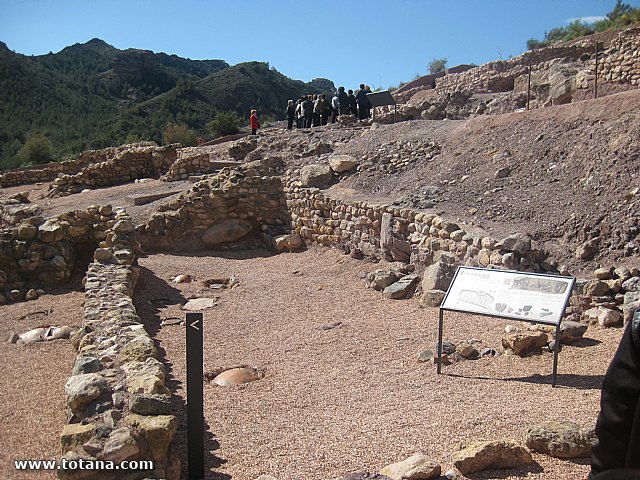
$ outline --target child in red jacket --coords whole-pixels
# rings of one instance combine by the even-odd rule
[[[252,130],[252,135],[256,135],[257,133],[257,129],[261,127],[260,126],[257,116],[257,110],[253,109],[252,111],[251,109],[250,122],[250,126]]]

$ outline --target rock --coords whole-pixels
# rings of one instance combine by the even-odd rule
[[[628,292],[624,294],[623,307],[623,321],[625,325],[630,321],[631,321],[634,315],[640,308],[640,292]]]
[[[434,352],[428,349],[427,349],[420,353],[420,354],[418,358],[418,363],[433,362],[435,357],[435,356]]]
[[[447,291],[452,280],[455,270],[456,269],[442,261],[438,261],[425,269],[421,283],[422,291],[425,292],[429,290],[440,290]]]
[[[140,361],[131,361],[123,364],[121,367],[126,373],[126,387],[128,392],[132,394],[146,394],[151,395],[155,394],[164,395],[170,395],[170,392],[164,384],[165,380],[165,372],[163,364],[154,358],[147,358],[144,362]]]
[[[500,168],[496,171],[495,176],[497,178],[505,178],[509,176],[511,172],[511,168],[507,166],[505,167]]]
[[[619,325],[622,320],[622,315],[619,311],[602,306],[598,306],[584,311],[582,315],[582,321],[589,324],[596,324],[602,327],[607,327]]]
[[[332,169],[327,165],[307,165],[301,169],[300,174],[302,186],[307,187],[321,187],[326,186],[332,183],[334,176]]]
[[[609,293],[609,285],[605,282],[597,279],[593,279],[588,281],[583,288],[583,294],[590,296],[603,296]]]
[[[399,279],[398,275],[394,270],[379,269],[374,271],[367,274],[367,286],[376,290],[381,291],[394,283]]]
[[[597,269],[594,272],[595,277],[600,280],[606,280],[611,279],[612,269],[610,268],[606,268],[602,267]]]
[[[113,251],[109,248],[97,248],[94,252],[94,261],[101,263],[111,263],[113,260]]]
[[[30,300],[34,300],[40,297],[39,296],[39,295],[35,289],[30,289],[26,292],[25,296],[25,300],[29,301]]]
[[[247,235],[252,229],[252,225],[245,220],[233,218],[229,218],[218,223],[208,228],[200,238],[205,246],[211,248],[219,246],[220,244],[238,241]]]
[[[339,154],[334,154],[329,157],[329,165],[332,170],[336,173],[342,173],[353,169],[357,167],[360,163],[353,157],[349,155]]]
[[[441,472],[441,467],[428,459],[426,456],[420,453],[417,453],[400,462],[388,465],[381,470],[380,474],[385,475],[392,480],[429,480],[439,477]]]
[[[434,290],[430,290],[424,291],[419,300],[419,305],[423,307],[439,307],[443,301],[446,295],[445,291],[433,289]]]
[[[502,343],[503,347],[512,350],[516,355],[523,356],[528,352],[532,350],[541,348],[548,344],[549,339],[547,333],[540,331],[527,331],[515,332],[507,334],[502,339]]]
[[[576,257],[582,259],[587,260],[591,259],[598,253],[598,249],[600,241],[600,237],[595,237],[577,247],[576,252]]]
[[[187,302],[182,308],[183,310],[194,311],[204,310],[205,309],[214,307],[216,304],[215,300],[211,298],[195,298],[197,299],[192,299]]]
[[[570,344],[582,339],[584,334],[587,330],[587,325],[577,322],[569,320],[563,320],[560,325],[560,338],[562,342],[566,344]]]
[[[478,355],[478,352],[473,345],[466,341],[460,341],[456,346],[456,352],[464,358],[468,358],[473,357]]]
[[[172,440],[177,428],[178,422],[176,417],[172,415],[161,415],[143,416],[133,413],[125,416],[125,423],[138,429],[142,436],[149,446],[152,460],[160,463],[164,461],[166,457],[168,447]]]
[[[620,279],[624,282],[632,276],[629,268],[628,268],[624,266],[621,266],[614,269],[614,273],[616,277]]]
[[[130,428],[126,427],[122,427],[112,431],[104,445],[102,452],[101,459],[108,461],[112,461],[116,463],[120,463],[135,456],[140,452],[140,448],[136,440],[131,433]]]
[[[67,381],[64,388],[67,398],[67,403],[73,412],[78,412],[94,400],[110,390],[110,388],[106,380],[99,373],[91,373],[71,376]]]
[[[254,480],[278,480],[274,477],[269,475],[261,475]]]
[[[281,235],[274,238],[275,245],[276,251],[280,252],[285,251],[292,251],[300,249],[303,246],[304,242],[302,238],[299,234],[295,233],[290,233],[292,234]]]
[[[340,480],[392,480],[385,475],[377,474],[366,471],[359,471],[361,472],[356,472],[349,474]]]
[[[125,219],[117,221],[113,226],[112,230],[118,234],[131,233],[135,232],[135,226],[130,219]]]
[[[143,362],[150,358],[156,359],[157,353],[153,343],[145,343],[138,341],[134,342],[130,342],[121,349],[119,356],[120,363],[131,361]]]
[[[95,373],[100,370],[100,361],[96,358],[92,357],[78,356],[76,359],[72,374],[73,375],[80,375],[84,374]]]
[[[590,455],[592,445],[595,441],[595,435],[593,431],[584,429],[575,423],[567,421],[545,421],[529,428],[525,434],[525,438],[526,446],[533,450],[559,458],[578,458],[591,456]]]
[[[181,275],[177,275],[172,281],[175,283],[189,283],[193,280],[192,279],[191,275],[183,274],[179,274]]]
[[[254,381],[261,379],[263,375],[257,369],[250,367],[239,367],[237,368],[233,368],[225,371],[216,376],[212,381],[216,384],[224,387],[248,383]]]
[[[499,242],[495,246],[496,248],[516,253],[520,255],[524,255],[531,250],[531,238],[524,234],[520,233],[516,233],[505,238]]]
[[[63,430],[60,436],[60,442],[63,454],[69,451],[73,450],[87,442],[94,436],[95,428],[95,424],[80,424],[77,423],[73,424],[68,424],[63,427]]]
[[[63,229],[61,225],[51,220],[47,220],[46,222],[39,226],[38,231],[38,239],[45,243],[52,243],[60,241],[63,237],[64,233]]]
[[[170,395],[134,394],[130,397],[129,404],[129,408],[132,413],[136,413],[142,415],[170,415],[172,410],[171,406]]]
[[[637,276],[629,278],[622,283],[622,288],[627,292],[635,292],[640,291],[640,277]]]
[[[402,299],[411,297],[420,279],[417,274],[411,274],[403,277],[396,282],[384,289],[383,294],[386,299]]]
[[[450,355],[456,352],[456,345],[450,341],[444,340],[442,343],[442,353],[448,355]],[[436,342],[435,349],[437,352],[438,347],[437,343]]]
[[[531,454],[525,447],[512,440],[498,440],[500,441],[474,442],[465,445],[461,445],[457,451],[453,453],[453,464],[463,475],[467,476],[472,473],[482,471],[490,468],[497,469],[513,468],[522,466],[533,462]]]

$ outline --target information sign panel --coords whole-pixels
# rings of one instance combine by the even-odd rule
[[[437,373],[441,374],[441,365],[444,311],[456,311],[482,315],[506,318],[535,323],[555,325],[555,339],[560,337],[560,325],[575,282],[574,278],[554,275],[472,267],[458,267],[455,275],[440,308],[439,315],[437,363]],[[554,342],[552,385],[556,385],[558,355],[560,342]]]
[[[555,325],[561,321],[574,281],[572,277],[492,269],[484,269],[472,267],[459,267],[441,307],[442,309],[460,311]]]

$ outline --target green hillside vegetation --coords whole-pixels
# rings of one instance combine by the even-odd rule
[[[52,145],[54,159],[76,154],[90,146],[122,111],[172,89],[181,81],[187,79],[198,79],[229,67],[223,60],[196,61],[169,55],[140,50],[119,50],[98,39],[94,39],[86,43],[70,46],[57,53],[38,56],[25,56],[12,52],[0,41],[0,169],[41,161],[42,156],[24,156],[33,149],[27,147],[28,138],[44,135]]]
[[[616,4],[612,11],[608,13],[604,19],[591,23],[587,23],[577,20],[564,27],[555,28],[545,33],[545,37],[542,41],[532,38],[527,41],[527,49],[530,50],[550,46],[558,43],[570,41],[588,35],[613,29],[618,29],[640,24],[640,8],[634,8],[620,0],[617,0]]]
[[[204,139],[228,131],[231,119],[234,125],[247,119],[251,108],[258,109],[262,118],[283,118],[287,100],[311,93],[332,92],[335,87],[330,80],[319,78],[307,83],[287,78],[266,63],[250,62],[231,67],[223,60],[192,60],[166,54],[134,49],[120,50],[99,39],[93,39],[86,43],[70,46],[57,53],[38,56],[27,56],[14,53],[0,41],[0,170],[31,163],[70,158],[89,148],[101,148],[134,141],[151,140],[161,143],[167,126],[171,138]],[[206,125],[219,115],[226,121]]]
[[[247,62],[229,68],[197,81],[190,80],[182,81],[172,90],[123,112],[100,143],[107,144],[126,136],[131,140],[152,140],[160,142],[163,129],[167,122],[186,125],[202,137],[207,137],[209,133],[207,125],[218,112],[235,112],[248,121],[249,113],[252,108],[258,109],[260,117],[284,118],[284,113],[288,99],[297,99],[301,94],[320,93],[325,89],[328,93],[334,90],[333,82],[317,80],[307,83],[290,79],[265,63],[259,62]]]

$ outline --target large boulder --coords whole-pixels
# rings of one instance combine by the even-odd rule
[[[426,268],[423,273],[421,286],[424,293],[430,290],[438,290],[447,291],[455,273],[455,268],[447,263],[442,261],[439,261]]]
[[[216,247],[222,244],[237,241],[246,236],[252,229],[252,225],[247,221],[240,219],[231,218],[222,221],[208,228],[203,234],[201,238],[203,244],[207,247]]]
[[[515,233],[505,238],[497,244],[496,243],[496,248],[516,253],[520,255],[524,255],[531,250],[531,238],[525,234],[519,233]]]
[[[367,286],[376,290],[381,291],[398,281],[399,276],[398,273],[392,270],[382,269],[378,269],[374,271],[367,274]]]
[[[498,441],[474,442],[464,445],[460,445],[459,449],[453,453],[453,464],[463,475],[467,476],[472,473],[482,471],[490,468],[497,469],[502,469],[520,467],[533,462],[531,453],[522,445],[512,440],[500,440]]]
[[[623,310],[623,319],[625,326],[632,319],[634,315],[640,308],[640,291],[636,292],[629,292],[625,293],[624,297]]]
[[[321,187],[329,185],[333,182],[334,174],[331,168],[327,165],[308,165],[302,168],[300,172],[300,180],[303,186],[308,187]]]
[[[276,251],[280,252],[287,251],[291,251],[300,249],[304,244],[302,237],[296,233],[292,233],[290,234],[280,235],[274,238],[274,242]]]
[[[529,428],[525,434],[525,440],[527,447],[533,450],[559,458],[570,458],[589,457],[592,445],[596,439],[593,430],[588,430],[575,423],[567,421],[545,421]]]
[[[411,274],[403,277],[394,283],[385,288],[383,292],[385,298],[390,299],[402,299],[411,297],[420,279],[416,274]]]

